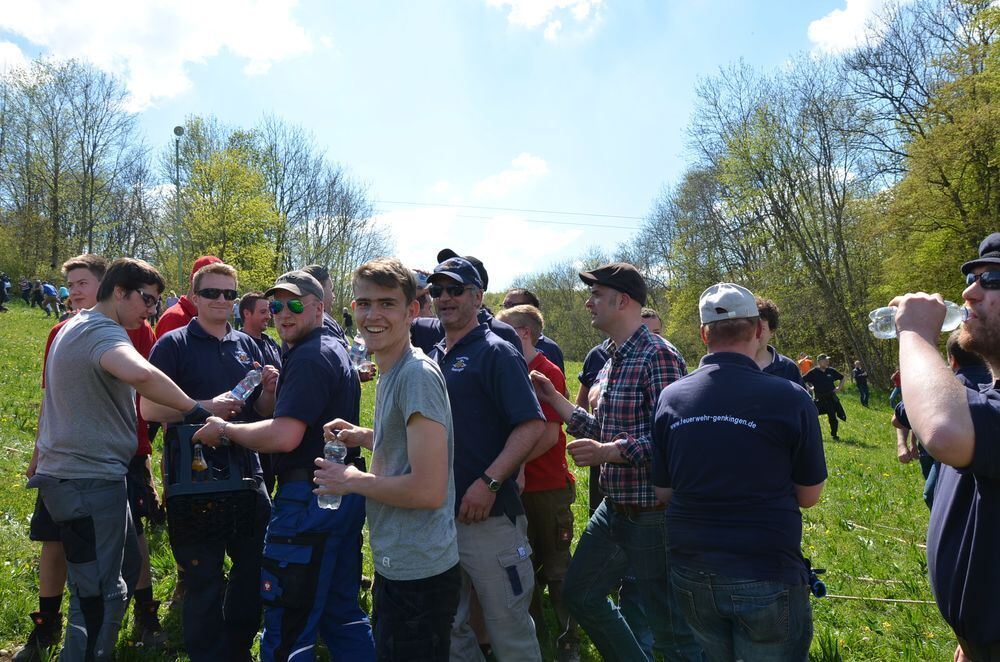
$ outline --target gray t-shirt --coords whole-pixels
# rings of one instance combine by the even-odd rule
[[[454,439],[452,418],[446,385],[437,364],[412,345],[398,363],[379,377],[376,394],[372,472],[382,476],[397,476],[411,472],[407,449],[406,425],[412,414],[417,413],[444,426],[447,433],[448,488],[445,502],[435,510],[391,507],[369,498],[366,502],[370,543],[375,570],[386,579],[402,581],[428,578],[442,573],[458,563],[457,533],[454,518],[455,492],[453,470]]]
[[[67,321],[52,342],[45,367],[45,387],[38,439],[39,458],[36,473],[59,478],[100,478],[115,479],[123,476],[137,448],[135,394],[131,386],[114,377],[100,366],[100,359],[106,351],[122,346],[133,347],[124,328],[103,314],[92,310],[83,310]]]

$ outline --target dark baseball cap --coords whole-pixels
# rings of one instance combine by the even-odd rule
[[[437,261],[439,264],[453,257],[462,257],[473,265],[479,275],[482,284],[481,289],[485,291],[488,285],[488,274],[482,262],[476,257],[468,255],[464,256],[459,256],[453,249],[445,248],[440,251],[437,255]]]
[[[466,259],[461,257],[452,257],[445,260],[436,266],[432,274],[428,279],[429,282],[433,282],[440,276],[447,277],[463,285],[474,285],[482,290],[483,285],[478,272],[472,263]]]
[[[647,299],[647,288],[644,279],[633,265],[623,262],[616,262],[605,265],[593,270],[579,273],[580,280],[588,285],[603,285],[629,295],[634,300],[644,306]]]
[[[979,247],[979,258],[964,263],[961,268],[963,274],[967,275],[976,267],[991,264],[1000,265],[1000,232],[996,232],[991,234],[982,241]]]
[[[286,291],[298,296],[303,296],[309,294],[313,295],[322,301],[324,297],[323,288],[315,278],[303,270],[293,270],[281,275],[277,278],[273,287],[267,290],[264,294],[265,297],[270,297],[280,290]]]

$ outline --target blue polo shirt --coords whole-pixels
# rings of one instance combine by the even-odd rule
[[[185,326],[166,333],[157,340],[150,353],[149,362],[167,375],[187,395],[196,400],[210,399],[235,387],[252,368],[255,361],[263,365],[264,359],[254,339],[247,334],[234,330],[227,323],[227,332],[221,340],[206,332],[195,317]],[[248,400],[242,412],[234,421],[252,421],[261,419],[252,408],[260,391],[259,387]],[[253,474],[261,474],[261,467],[256,452],[244,449]],[[215,449],[205,447],[204,453],[214,455]]]
[[[585,358],[582,369],[578,376],[579,383],[589,389],[596,381],[600,371],[610,358],[608,351],[608,347],[610,342],[610,338],[592,348],[588,353]]]
[[[430,356],[435,346],[443,340],[445,336],[444,328],[439,320],[435,318],[415,318],[411,324],[411,343],[422,350],[426,355]],[[477,316],[479,323],[485,323],[492,332],[508,342],[520,353],[521,349],[520,339],[513,327],[493,317],[487,309],[481,308]]]
[[[771,362],[763,368],[763,372],[787,379],[797,384],[802,385],[802,376],[797,364],[788,357],[781,354],[772,346],[768,345],[767,349],[771,357]]]
[[[813,486],[825,480],[827,472],[815,405],[803,387],[761,372],[752,358],[736,353],[721,352],[705,355],[698,370],[667,386],[660,395],[654,419],[652,477],[653,485],[674,489],[667,511],[668,551],[672,563],[733,578],[801,584],[808,579],[801,553],[802,520],[793,485]]]
[[[535,349],[544,354],[546,358],[554,364],[565,374],[564,359],[564,355],[560,347],[554,341],[543,334],[538,338]]]
[[[502,451],[510,434],[517,425],[532,419],[545,420],[530,381],[524,357],[511,344],[489,330],[486,323],[481,323],[445,353],[444,340],[434,347],[431,357],[438,363],[445,379],[451,405],[455,437],[454,470],[456,515],[467,490],[479,478]],[[514,475],[504,480],[489,516],[505,514],[512,518],[524,513]]]
[[[276,342],[265,333],[262,333],[260,339],[254,339],[264,358],[263,364],[274,366],[280,370],[281,366],[281,351]]]
[[[275,475],[294,469],[313,469],[315,458],[323,456],[323,425],[338,417],[355,424],[359,423],[360,401],[360,384],[345,348],[338,338],[323,326],[315,329],[284,354],[282,367],[277,386],[274,418],[291,417],[305,423],[307,427],[299,446],[290,452],[272,454]]]

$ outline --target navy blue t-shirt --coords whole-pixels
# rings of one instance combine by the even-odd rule
[[[793,584],[806,582],[807,575],[801,553],[802,519],[793,485],[811,486],[825,481],[827,473],[816,409],[804,388],[787,380],[761,372],[752,358],[736,353],[712,353],[703,358],[698,370],[667,386],[661,394],[654,417],[652,479],[654,486],[674,489],[667,511],[668,551],[672,563],[733,578],[777,581]]]
[[[439,320],[435,316],[426,318],[415,318],[411,324],[411,343],[422,350],[429,357],[435,346],[443,340],[445,336],[444,328]],[[479,323],[485,323],[492,332],[508,342],[521,354],[521,344],[516,332],[511,326],[497,319],[486,309],[482,308],[477,315]]]
[[[600,371],[610,358],[608,351],[610,338],[592,348],[588,353],[585,358],[582,369],[577,378],[583,386],[590,388],[596,380]]]
[[[307,424],[301,444],[291,452],[273,454],[273,467],[277,475],[293,469],[313,469],[315,458],[323,456],[324,438],[322,425],[336,418],[341,418],[355,424],[359,423],[360,403],[360,384],[346,350],[338,338],[324,326],[315,329],[285,353],[277,387],[274,418],[291,417]]]
[[[260,339],[254,339],[264,358],[263,364],[274,366],[280,370],[281,366],[281,350],[275,341],[263,332]]]
[[[196,400],[208,400],[233,389],[253,367],[254,362],[264,365],[265,361],[255,341],[251,336],[227,326],[227,332],[221,340],[206,332],[195,317],[185,326],[166,333],[157,340],[150,353],[149,362],[163,372],[187,395]],[[260,391],[259,386],[247,401],[241,414],[232,420],[248,422],[261,419],[252,408]],[[247,459],[254,474],[261,474],[261,467],[256,452],[247,450]],[[224,455],[214,458],[217,450],[205,446],[206,459],[214,459],[217,464],[222,463]]]
[[[807,372],[802,378],[802,382],[811,384],[815,390],[816,396],[830,394],[836,392],[837,382],[844,379],[844,375],[835,369],[831,367],[824,369],[817,366]]]
[[[788,357],[781,354],[773,347],[768,344],[768,350],[772,360],[768,365],[763,368],[763,372],[787,379],[797,384],[802,385],[802,376],[797,364]]]
[[[454,468],[456,515],[467,489],[476,481],[503,450],[510,434],[517,425],[532,419],[545,420],[528,376],[527,366],[521,353],[482,323],[463,337],[446,355],[443,341],[435,347],[431,356],[439,364],[446,382],[451,405],[455,437]],[[505,514],[514,517],[524,513],[514,475],[504,480],[489,516]]]
[[[543,334],[539,338],[534,349],[544,354],[547,359],[553,363],[565,374],[564,361],[564,356],[562,351],[558,344]]]

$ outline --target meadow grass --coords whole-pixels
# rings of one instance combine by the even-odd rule
[[[804,552],[816,566],[828,569],[823,577],[831,595],[873,599],[865,600],[830,597],[813,601],[815,634],[811,655],[813,660],[916,660],[949,659],[956,644],[934,605],[882,602],[874,599],[932,600],[927,578],[924,544],[928,513],[921,497],[922,480],[916,462],[903,466],[896,461],[894,434],[888,423],[890,414],[885,393],[874,393],[870,409],[861,408],[853,388],[841,395],[849,420],[840,427],[840,442],[830,440],[825,418],[821,421],[830,476],[820,504],[804,513]],[[38,607],[36,566],[39,547],[28,539],[28,525],[36,493],[25,488],[23,473],[33,445],[40,399],[41,359],[45,338],[53,320],[14,302],[11,312],[0,315],[0,445],[5,459],[0,466],[0,576],[0,661],[24,642],[31,628],[27,615]],[[174,565],[163,530],[149,532],[155,595],[167,601],[174,586]],[[130,622],[123,629],[118,650],[118,659],[186,660],[184,653],[142,654],[129,644]],[[576,469],[578,500],[573,506],[577,539],[587,521],[587,471]],[[163,608],[160,613],[176,647],[181,647],[179,613]],[[370,425],[374,407],[374,387],[370,382],[363,391],[362,424]],[[570,389],[575,391],[580,363],[567,362]],[[582,660],[600,660],[591,646],[585,644]],[[365,547],[365,574],[372,574],[370,551]],[[361,598],[367,606],[371,597],[365,593]]]

